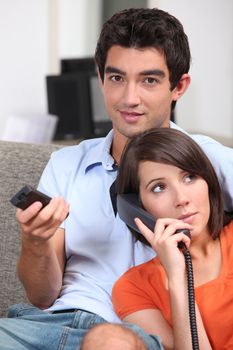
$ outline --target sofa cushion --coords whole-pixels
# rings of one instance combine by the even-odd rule
[[[57,145],[45,145],[18,143],[14,142],[0,141],[0,316],[4,316],[9,305],[21,302],[27,302],[24,291],[16,275],[16,266],[19,255],[20,247],[20,241],[19,228],[15,218],[15,207],[10,203],[10,199],[23,185],[28,184],[36,187],[43,169],[49,159],[51,152],[61,147]]]

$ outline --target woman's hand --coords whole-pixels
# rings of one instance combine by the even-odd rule
[[[185,263],[184,259],[183,254],[178,247],[178,243],[182,241],[188,249],[191,241],[188,236],[181,232],[175,234],[176,231],[180,229],[187,229],[192,230],[192,226],[177,219],[163,218],[157,220],[155,226],[153,233],[139,218],[136,218],[135,221],[140,231],[150,244],[157,254],[163,266],[166,271],[168,278],[179,272],[183,274],[185,270]]]

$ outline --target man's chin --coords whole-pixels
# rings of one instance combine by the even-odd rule
[[[125,137],[128,139],[130,139],[140,134],[141,133],[147,129],[143,129],[139,128],[141,129],[129,130],[122,130],[120,133]]]
[[[136,127],[138,128],[133,128],[126,130],[122,130],[122,134],[129,139],[130,139],[144,132],[145,131],[150,129],[152,127]]]

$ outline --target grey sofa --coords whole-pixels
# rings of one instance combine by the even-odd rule
[[[57,145],[44,145],[28,144],[12,142],[0,141],[0,317],[5,317],[8,306],[12,304],[27,301],[24,291],[16,275],[16,265],[20,249],[20,238],[19,229],[15,217],[15,209],[9,200],[23,185],[28,184],[36,187],[42,171],[50,156],[51,152],[61,147]]]

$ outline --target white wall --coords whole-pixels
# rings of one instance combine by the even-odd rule
[[[59,0],[60,7],[59,16],[60,25],[58,35],[60,39],[59,56],[62,57],[79,57],[85,55],[93,55],[95,50],[96,43],[101,24],[101,1],[99,0],[63,0]]]
[[[42,113],[45,109],[45,96],[43,76],[47,68],[48,54],[48,44],[47,40],[48,22],[46,0],[31,1],[29,0],[0,0],[0,44],[1,48],[0,61],[0,131],[2,131],[6,117],[10,114],[19,114]]]
[[[60,58],[73,58],[85,56],[90,56],[94,54],[96,43],[101,26],[102,0],[51,0],[48,2],[49,18],[49,29],[48,33],[49,41],[49,72],[54,74],[59,73],[60,67]]]
[[[233,139],[233,22],[232,18],[233,12],[233,2],[228,0],[192,0],[194,1],[180,0],[173,1],[167,0],[149,0],[149,7],[158,7],[173,14],[181,21],[184,26],[185,31],[189,38],[192,57],[192,64],[190,72],[192,80],[189,90],[183,98],[177,103],[177,118],[179,125],[183,127],[187,130],[202,132],[209,134],[222,136]]]
[[[0,138],[4,130],[8,116],[12,115],[42,115],[47,113],[47,101],[45,81],[45,76],[49,74],[55,74],[59,72],[61,58],[78,57],[85,55],[93,55],[100,28],[100,22],[101,0],[4,0],[0,0],[0,43],[1,47],[0,64]]]

